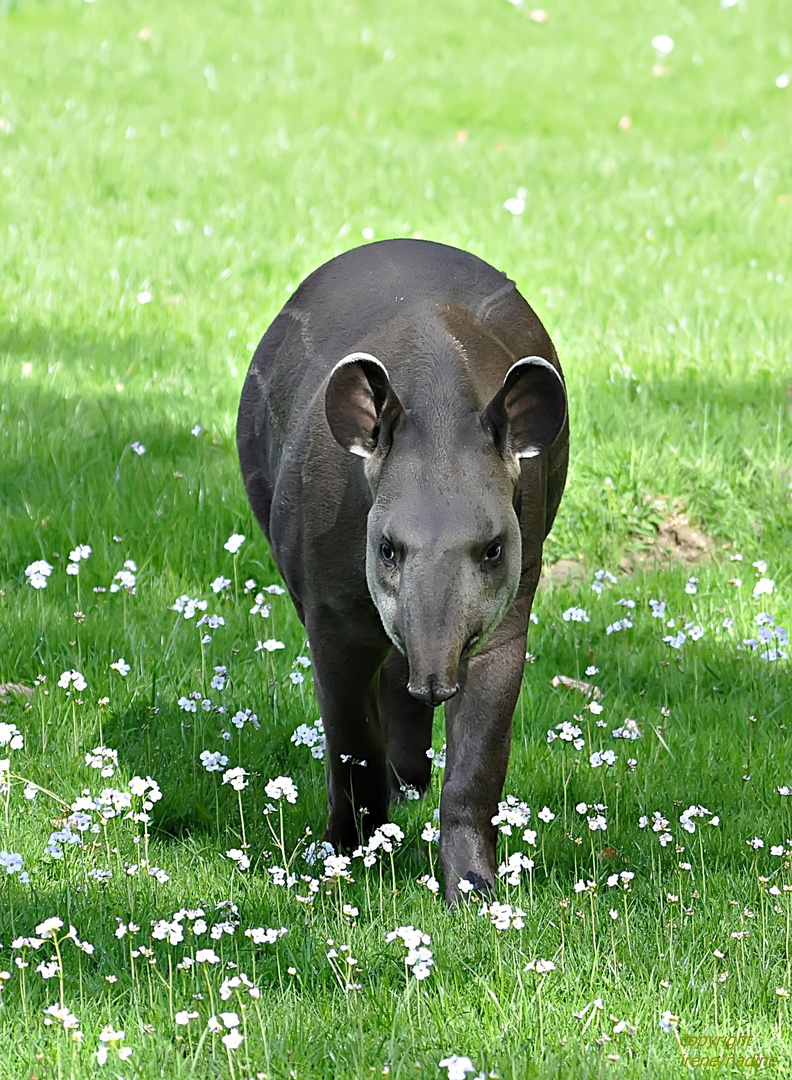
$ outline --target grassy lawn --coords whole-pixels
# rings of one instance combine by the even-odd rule
[[[259,1078],[463,1077],[496,1077],[654,1078],[714,1075],[694,1058],[733,1055],[719,1075],[789,1075],[792,974],[792,685],[785,631],[792,623],[792,270],[792,44],[786,0],[550,1],[544,20],[524,2],[243,1],[0,0],[0,1077]],[[315,266],[359,242],[413,235],[467,248],[512,275],[553,336],[569,385],[573,453],[567,492],[546,549],[547,563],[570,569],[538,594],[503,811],[501,909],[474,902],[451,913],[431,890],[444,735],[439,713],[431,795],[393,808],[400,834],[346,866],[309,859],[323,828],[327,801],[306,639],[278,577],[246,502],[233,444],[236,407],[251,351],[292,290]],[[405,964],[408,926],[428,936],[426,969]],[[557,675],[598,686],[600,699],[553,681]]]

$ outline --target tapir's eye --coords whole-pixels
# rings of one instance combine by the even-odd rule
[[[499,540],[495,540],[487,548],[484,555],[484,563],[490,566],[497,565],[501,560],[503,553],[503,543]]]
[[[388,540],[383,537],[380,542],[379,549],[380,558],[385,565],[392,568],[395,564],[396,558],[394,549]]]

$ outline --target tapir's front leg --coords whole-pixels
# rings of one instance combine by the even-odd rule
[[[482,653],[470,658],[458,695],[446,703],[447,761],[441,800],[441,827],[440,854],[445,880],[445,898],[453,905],[460,897],[458,882],[464,877],[480,891],[490,891],[494,885],[496,869],[496,829],[492,824],[502,792],[507,769],[512,730],[512,718],[519,694],[524,664],[527,621],[530,604],[518,601]]]
[[[381,649],[366,648],[346,634],[341,620],[308,614],[306,625],[310,639],[315,690],[325,729],[329,812],[329,816],[324,838],[336,847],[348,850],[356,846],[387,820],[389,789],[384,737],[377,714],[376,689],[383,654]]]

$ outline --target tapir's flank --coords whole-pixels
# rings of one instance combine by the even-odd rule
[[[543,541],[552,525],[565,483],[568,455],[567,397],[555,349],[536,315],[504,274],[467,252],[420,240],[389,240],[352,250],[321,266],[302,283],[267,331],[254,354],[240,402],[237,441],[245,487],[310,641],[315,687],[326,734],[329,810],[325,840],[351,849],[387,820],[389,800],[406,784],[424,792],[429,782],[433,708],[445,701],[447,760],[441,800],[440,853],[448,901],[456,901],[462,877],[484,892],[494,886],[496,832],[491,822],[505,782],[514,710],[521,684],[529,613],[540,573]]]

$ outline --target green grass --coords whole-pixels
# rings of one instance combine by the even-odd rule
[[[792,527],[790,409],[792,190],[790,89],[774,83],[792,64],[785,0],[677,3],[556,0],[542,24],[509,3],[240,3],[0,0],[0,681],[36,686],[34,699],[0,699],[0,723],[19,727],[25,746],[9,751],[11,773],[45,788],[30,802],[17,779],[0,796],[0,850],[21,854],[29,882],[11,873],[0,883],[0,1070],[2,1077],[93,1077],[103,1026],[123,1029],[132,1056],[105,1066],[123,1077],[334,1078],[444,1076],[438,1061],[456,1053],[503,1078],[711,1076],[682,1062],[687,1039],[750,1036],[737,1051],[780,1059],[768,1075],[790,1073],[788,1003],[775,990],[792,990],[792,802],[776,789],[792,783],[790,665],[738,647],[764,610],[789,629]],[[364,228],[376,238],[417,235],[467,248],[510,273],[547,325],[563,363],[570,393],[572,460],[568,488],[546,554],[583,563],[582,583],[539,593],[506,791],[531,804],[536,850],[516,830],[501,846],[535,858],[534,874],[498,897],[525,912],[523,929],[496,930],[475,904],[452,913],[419,882],[437,858],[420,835],[439,799],[440,769],[427,801],[394,808],[405,838],[395,854],[300,903],[267,872],[322,830],[326,808],[323,768],[290,734],[317,716],[311,685],[288,678],[307,643],[286,597],[273,596],[270,620],[252,615],[243,582],[279,580],[245,501],[234,452],[234,412],[252,349],[295,285],[321,262],[362,241]],[[83,790],[128,789],[132,776],[153,777],[162,789],[150,825],[115,817],[55,860],[43,849]],[[711,538],[713,562],[628,573],[599,597],[590,588],[595,570],[638,562],[673,509]],[[34,969],[54,948],[15,950],[11,943],[54,915],[96,947],[91,955],[64,941],[61,970],[47,981]],[[152,923],[200,906],[209,927],[229,919],[227,900],[237,905],[234,932],[152,941]],[[404,974],[404,948],[385,934],[408,924],[430,935],[435,964],[424,982]],[[197,626],[169,608],[185,592],[226,618],[202,652]],[[253,709],[261,725],[238,731],[218,712],[185,713],[177,701],[196,690],[228,710]],[[550,686],[555,674],[581,678],[592,664],[603,695],[602,729],[578,692]],[[282,852],[278,816],[263,817],[268,779],[292,776],[300,798],[285,808]],[[241,798],[198,760],[205,748],[252,774]],[[237,1011],[246,1038],[232,1050],[206,1024],[222,1011]],[[85,1032],[81,1045],[43,1011],[62,998]],[[101,744],[119,752],[116,775],[101,779],[84,755]],[[678,818],[691,803],[706,806],[721,822],[687,834]],[[578,714],[585,745],[579,752],[546,732]],[[137,564],[136,594],[103,592],[128,558]],[[45,591],[27,585],[24,568],[41,557],[55,567]],[[637,819],[659,810],[675,840],[665,848]],[[607,803],[607,831],[591,832],[578,803]],[[222,980],[243,972],[261,991],[219,998]],[[621,597],[634,600],[633,627],[607,635]],[[81,542],[94,548],[78,577],[65,574],[70,549]],[[662,641],[689,622],[706,632],[677,651]],[[57,680],[72,668],[84,673],[88,689],[69,698]],[[676,41],[660,75],[651,39],[662,32]],[[243,821],[252,867],[239,872],[224,852],[241,846]],[[289,928],[276,944],[255,945],[245,928]],[[181,959],[211,946],[223,962],[179,969]],[[632,743],[610,736],[630,716],[643,735]],[[651,616],[648,599],[666,600],[674,628]],[[619,870],[636,873],[629,894],[606,885]],[[754,600],[760,558],[775,591]],[[522,216],[502,209],[520,186],[528,190]],[[617,763],[592,769],[589,753],[613,748]],[[235,560],[222,546],[233,531],[248,537]],[[229,667],[223,691],[209,688],[216,664]],[[221,573],[236,584],[216,598],[209,585]],[[116,937],[117,920],[142,927],[133,939]],[[524,969],[536,958],[556,962],[545,976]],[[572,605],[587,609],[589,623],[563,621]],[[573,891],[578,880],[596,880],[596,897]],[[657,1022],[667,1009],[680,1019],[669,1034]],[[286,645],[271,654],[254,647],[272,636]],[[358,966],[330,958],[348,944]],[[131,667],[125,678],[109,666],[121,656]],[[200,1013],[184,1027],[173,1020],[183,1010]],[[296,873],[320,876],[296,854]]]

